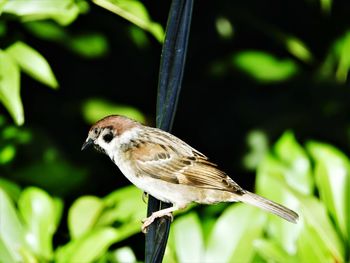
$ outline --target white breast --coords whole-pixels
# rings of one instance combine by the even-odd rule
[[[130,160],[127,159],[127,155],[122,151],[120,145],[128,143],[137,136],[137,134],[141,130],[138,128],[134,128],[129,131],[124,132],[120,137],[115,139],[114,143],[110,143],[110,148],[106,150],[106,151],[114,163],[118,166],[120,170],[128,180],[143,191],[148,193],[158,199],[164,202],[172,203],[178,206],[178,207],[182,207],[193,201],[197,201],[198,198],[197,193],[194,189],[186,189],[192,187],[176,184],[170,183],[157,179],[151,177],[137,176],[136,175]]]
[[[126,159],[127,157],[121,148],[121,145],[130,143],[130,139],[131,140],[138,136],[137,135],[140,130],[139,128],[133,128],[130,130],[125,132],[117,138],[114,139],[110,145],[111,148],[106,150],[106,151],[111,159],[119,168],[124,175],[135,185],[143,190],[142,185],[142,180],[141,180],[136,176],[132,167],[130,164],[130,160]]]

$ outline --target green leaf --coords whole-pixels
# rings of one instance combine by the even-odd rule
[[[0,257],[3,263],[4,262],[10,263],[14,263],[19,262],[15,260],[15,258],[11,255],[9,250],[6,246],[1,238],[0,239]]]
[[[261,131],[257,130],[254,130],[249,132],[246,139],[248,145],[250,149],[249,153],[244,157],[244,164],[246,168],[253,170],[255,170],[258,165],[262,160],[268,151],[268,139],[265,133]]]
[[[133,107],[125,105],[114,104],[105,100],[99,99],[92,99],[85,101],[82,108],[84,119],[89,123],[94,123],[98,120],[108,115],[117,114],[129,117],[140,122],[144,123],[146,117],[139,110]]]
[[[7,0],[0,0],[0,16],[3,10],[4,5],[9,1]]]
[[[234,34],[234,29],[232,24],[230,20],[226,17],[221,16],[221,17],[216,18],[215,24],[216,30],[219,36],[223,39],[232,39],[232,38]]]
[[[77,54],[86,58],[97,58],[103,56],[107,54],[109,50],[109,47],[108,42],[105,36],[99,33],[85,33],[87,34],[76,36],[74,36],[69,38],[69,42],[67,45],[67,47]]]
[[[103,227],[105,228],[95,229],[91,231],[85,235],[78,238],[70,242],[66,245],[60,248],[56,251],[55,262],[60,263],[69,263],[82,262],[87,263],[96,261],[99,257],[103,255],[112,244],[116,242],[119,234],[117,230],[111,227]]]
[[[109,260],[113,262],[128,263],[136,263],[137,261],[136,257],[134,253],[130,247],[122,247],[110,252]]]
[[[0,259],[6,262],[21,262],[22,258],[19,252],[20,249],[25,246],[24,235],[24,231],[23,226],[17,215],[13,202],[2,188],[0,188],[0,221],[1,219],[0,228]]]
[[[285,81],[296,75],[298,70],[298,66],[293,60],[287,59],[279,59],[268,53],[259,51],[242,51],[232,57],[232,61],[235,66],[242,71],[259,82],[265,83],[269,83]]]
[[[204,250],[202,231],[200,221],[196,213],[191,213],[186,215],[182,216],[174,222],[173,227],[172,225],[173,230],[172,234],[174,235],[175,246],[178,262],[203,262]]]
[[[299,201],[289,190],[290,187],[287,183],[286,177],[293,175],[292,167],[289,166],[269,153],[260,164],[257,171],[256,184],[256,190],[258,194],[271,200],[281,204],[299,213]],[[292,224],[274,215],[269,215],[269,226],[268,232],[271,237],[276,240],[287,253],[292,254],[296,253],[296,241],[301,230],[301,224]]]
[[[35,36],[39,38],[44,40],[51,41],[60,42],[69,41],[70,37],[68,33],[66,32],[64,28],[51,21],[31,21],[33,22],[28,22],[23,24],[26,29]]]
[[[38,259],[36,257],[29,249],[23,247],[19,249],[19,251],[22,257],[22,261],[20,262],[27,263],[38,263]]]
[[[320,238],[317,234],[317,230],[311,228],[305,225],[305,229],[301,232],[299,239],[297,240],[298,250],[298,257],[300,262],[307,262],[313,259],[313,262],[323,263],[340,262],[345,262],[342,260],[338,261],[335,257],[334,259],[330,252],[325,246]]]
[[[52,244],[52,238],[57,228],[57,203],[44,191],[38,188],[33,187],[29,187],[22,192],[18,202],[19,211],[23,219],[26,230],[26,240],[33,252],[48,260],[52,259],[53,255]]]
[[[134,25],[130,25],[128,28],[128,32],[131,39],[136,46],[140,48],[144,48],[149,47],[150,43],[147,35],[145,31]]]
[[[113,192],[104,198],[103,199],[105,208],[101,214],[95,226],[107,226],[116,224],[120,226],[116,230],[118,230],[118,242],[131,236],[141,231],[141,220],[145,215],[146,205],[141,199],[141,191],[133,185],[129,185],[131,186],[124,187]]]
[[[0,100],[9,112],[17,125],[22,125],[24,122],[24,118],[23,107],[22,102],[20,96],[20,71],[17,65],[9,55],[4,52],[5,51],[0,50]]]
[[[19,128],[19,127],[11,125],[7,125],[1,132],[1,139],[6,140],[12,140],[19,144],[24,144],[28,143],[31,139],[31,132],[28,130]]]
[[[12,14],[18,16],[23,22],[28,21],[51,19],[62,25],[67,25],[74,21],[77,17],[79,13],[79,8],[74,0],[47,0],[43,1],[33,0],[12,0],[7,2],[3,9],[3,12]]]
[[[52,201],[53,201],[53,205],[55,214],[55,218],[54,222],[56,226],[56,230],[59,225],[60,224],[63,213],[63,210],[64,206],[63,202],[60,198],[54,197]]]
[[[263,234],[263,227],[266,221],[266,217],[265,213],[253,207],[243,204],[234,204],[224,212],[217,221],[209,237],[207,248],[205,255],[205,262],[215,262],[219,259],[223,262],[235,262],[236,259],[240,259],[240,263],[247,262],[251,262],[255,254],[255,250],[251,243]]]
[[[302,223],[298,225],[305,229],[301,229],[300,234],[304,236],[303,232],[306,228],[308,232],[312,231],[312,235],[316,237],[308,236],[316,240],[312,242],[318,245],[313,246],[315,250],[324,250],[323,254],[331,254],[333,259],[332,262],[343,262],[344,254],[344,247],[340,238],[335,230],[329,217],[326,209],[323,203],[322,203],[316,198],[303,195],[296,191],[293,191],[293,195],[299,200],[300,204],[301,214]],[[298,239],[302,246],[303,242],[301,235]],[[300,248],[298,245],[298,249]]]
[[[141,231],[141,222],[146,206],[141,199],[141,191],[134,186],[129,186],[117,190],[102,199],[92,196],[84,196],[75,201],[69,210],[68,219],[68,225],[71,237],[75,240],[82,238],[99,228],[114,225],[119,225],[116,229],[118,234],[114,240],[114,242],[118,242],[127,238]]]
[[[164,263],[177,263],[178,261],[176,257],[176,249],[174,237],[173,232],[173,228],[171,227],[168,241],[167,246],[166,246],[164,255],[163,260]],[[176,220],[178,219],[174,219]],[[173,221],[175,222],[177,221]]]
[[[30,76],[48,86],[55,89],[58,88],[58,84],[49,64],[43,56],[35,50],[26,44],[22,42],[18,41],[6,49],[6,53],[10,55],[14,59],[24,72],[25,72]]]
[[[1,189],[6,192],[6,193],[12,200],[12,201],[16,202],[18,199],[20,195],[21,191],[20,187],[16,184],[10,181],[3,178],[0,178],[0,189]]]
[[[340,63],[342,52],[346,51],[346,47],[344,47],[345,42],[347,33],[345,36],[342,36],[334,41],[328,51],[327,54],[318,71],[318,75],[317,76],[319,80],[324,81],[333,81],[335,80],[342,83],[347,79],[347,67],[345,62],[348,60],[343,55],[343,63],[340,67]]]
[[[52,22],[48,21],[32,21],[24,24],[27,30],[37,37],[45,40],[50,41],[61,44],[69,50],[73,52],[78,55],[88,59],[98,58],[106,55],[109,51],[109,44],[107,38],[103,34],[96,32],[87,32],[79,35],[71,34],[63,28],[56,24]]]
[[[328,14],[332,13],[331,12],[332,7],[333,3],[333,0],[320,0],[321,9],[323,13]]]
[[[0,149],[0,165],[5,165],[12,161],[14,158],[16,154],[16,149],[14,145],[9,144]]]
[[[348,74],[350,67],[350,32],[349,30],[342,38],[337,41],[337,48],[339,60],[338,67],[336,73],[336,77],[339,82],[344,83],[347,79]]]
[[[350,218],[349,214],[350,210],[350,173],[349,175],[350,167],[348,158],[341,152],[335,148],[329,145],[316,142],[309,142],[306,147],[316,162],[315,181],[319,191],[321,199],[335,220],[344,238],[348,240],[348,231]]]
[[[134,213],[146,207],[146,204],[142,200],[142,192],[138,188],[133,185],[130,185],[125,187],[118,189],[114,191],[105,197],[103,199],[106,206],[118,206],[118,210],[119,208],[121,213],[124,209],[124,214],[120,216],[121,220],[129,220],[131,216],[136,214]],[[141,213],[135,213],[138,214],[145,215],[143,210]]]
[[[287,49],[290,53],[299,59],[307,63],[308,63],[312,62],[313,58],[312,54],[305,44],[299,39],[295,37],[289,36],[287,36],[284,41]]]
[[[313,193],[313,181],[311,176],[310,161],[303,148],[299,145],[294,136],[292,132],[285,132],[275,145],[275,150],[276,154],[281,161],[288,167],[288,172],[285,177],[288,184],[295,189],[305,194],[309,195]]]
[[[90,231],[96,223],[104,207],[104,203],[100,198],[93,196],[83,196],[76,200],[73,204],[69,210],[68,215],[68,226],[71,238],[75,239]]]
[[[61,43],[67,41],[69,41],[70,37],[68,33],[66,32],[64,28],[58,25],[52,21],[31,21],[33,22],[28,22],[23,24],[24,27],[32,34],[38,38],[48,41],[53,41]]]
[[[298,261],[295,257],[290,255],[283,250],[279,245],[279,244],[271,240],[267,239],[258,239],[254,241],[254,246],[261,257],[267,262],[276,262],[293,263],[297,263]]]
[[[152,21],[149,16],[147,10],[141,2],[137,0],[93,0],[94,3],[122,17],[128,20],[143,29],[150,32],[159,42],[163,42],[164,36],[164,31],[161,25]]]

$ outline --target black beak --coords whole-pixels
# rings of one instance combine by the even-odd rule
[[[89,138],[89,139],[86,140],[83,144],[81,148],[81,151],[85,150],[87,148],[91,145],[92,145],[94,141],[93,140]]]

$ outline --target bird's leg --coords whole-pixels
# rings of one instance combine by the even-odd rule
[[[172,221],[173,219],[173,217],[172,212],[173,212],[180,209],[180,208],[176,206],[172,206],[174,207],[171,207],[154,212],[153,212],[151,216],[142,220],[143,223],[142,228],[141,227],[143,233],[147,233],[147,229],[153,222],[156,218],[161,218],[159,217],[167,216],[171,218]]]

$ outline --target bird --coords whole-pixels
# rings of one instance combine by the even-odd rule
[[[143,220],[142,232],[146,233],[148,228],[156,218],[167,216],[172,217],[172,212],[186,208],[190,203],[211,204],[223,202],[242,202],[252,205],[276,215],[292,223],[297,223],[299,215],[289,208],[246,190],[241,187],[214,163],[209,160],[206,156],[175,136],[160,129],[144,125],[136,121],[121,115],[110,115],[99,120],[90,128],[87,138],[83,144],[81,150],[92,146],[98,151],[106,154],[130,182],[145,192],[163,202],[171,203],[173,206],[154,212],[147,218]]]

